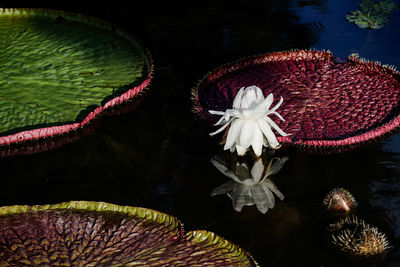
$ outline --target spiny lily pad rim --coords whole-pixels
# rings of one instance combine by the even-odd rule
[[[319,59],[324,60],[335,61],[335,56],[328,50],[320,50],[310,49],[308,50],[295,49],[291,50],[266,53],[243,58],[229,63],[224,64],[218,67],[204,76],[192,90],[192,95],[193,111],[197,117],[211,125],[217,120],[201,105],[199,95],[199,88],[212,84],[225,75],[230,74],[248,67],[256,66],[261,64],[279,62],[292,60],[294,61],[306,59],[317,60]],[[341,138],[325,139],[293,139],[293,136],[278,136],[277,139],[283,146],[294,146],[302,150],[314,153],[337,153],[347,151],[375,141],[378,141],[394,132],[399,130],[400,126],[400,114],[396,114],[394,118],[374,128],[360,134],[352,135]],[[347,60],[362,65],[367,70],[374,70],[378,69],[383,73],[390,75],[400,84],[400,74],[393,65],[389,65],[376,61],[372,61],[362,58],[358,54],[354,53],[348,56]],[[400,88],[393,88],[399,91]]]
[[[139,95],[146,90],[148,90],[148,86],[152,77],[153,69],[153,61],[150,53],[142,43],[130,33],[121,29],[116,25],[98,18],[93,17],[82,14],[58,10],[47,9],[37,8],[39,9],[19,8],[0,8],[0,16],[35,16],[55,18],[60,17],[67,19],[71,21],[83,23],[97,27],[101,29],[112,31],[117,33],[133,43],[136,43],[143,53],[148,63],[148,73],[141,83],[127,90],[119,96],[114,97],[92,111],[84,118],[79,122],[46,127],[23,131],[13,134],[0,137],[0,146],[22,143],[33,140],[37,140],[49,137],[59,136],[73,132],[82,128],[88,125],[96,119],[100,117],[104,111],[108,110],[117,105],[125,103],[130,100]]]
[[[247,259],[247,261],[255,266],[259,266],[252,256],[237,245],[212,232],[201,230],[190,231],[185,234],[182,226],[183,224],[175,217],[168,214],[147,208],[117,205],[104,202],[86,201],[70,201],[56,204],[38,205],[28,206],[30,205],[17,205],[0,207],[0,217],[20,214],[53,211],[71,210],[81,212],[111,212],[120,213],[127,216],[132,216],[161,224],[168,227],[174,235],[181,237],[196,243],[200,243],[204,242],[210,245],[215,245],[238,258]]]
[[[18,214],[32,212],[50,211],[61,210],[77,210],[99,212],[118,212],[150,219],[157,221],[157,218],[168,218],[168,220],[177,224],[180,222],[174,217],[161,212],[145,208],[138,207],[124,206],[117,205],[104,202],[84,201],[71,201],[69,202],[64,202],[55,204],[39,205],[35,205],[31,206],[27,205],[20,205],[6,206],[0,207],[0,216],[8,215],[13,214]]]
[[[104,202],[82,201],[71,201],[56,204],[38,205],[28,206],[30,205],[17,205],[0,207],[0,216],[27,213],[31,213],[45,211],[70,210],[100,212],[116,212],[123,213],[129,216],[136,216],[152,221],[169,224],[171,228],[171,230],[175,229],[177,234],[181,234],[178,227],[180,223],[178,219],[172,216],[168,215],[164,213],[153,210],[144,208],[127,206],[121,206]]]

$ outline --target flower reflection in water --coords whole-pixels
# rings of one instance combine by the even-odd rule
[[[236,211],[240,212],[245,205],[249,206],[256,205],[257,209],[264,214],[275,206],[275,200],[274,193],[279,199],[283,200],[284,196],[277,188],[275,184],[268,178],[269,176],[278,173],[288,159],[288,157],[281,158],[275,157],[270,159],[268,163],[264,166],[263,160],[258,158],[250,169],[246,163],[236,163],[235,170],[230,170],[222,160],[218,157],[211,159],[211,163],[226,176],[233,179],[217,187],[212,191],[211,196],[226,194],[232,199],[233,207]]]

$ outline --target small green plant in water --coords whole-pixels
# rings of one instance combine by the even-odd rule
[[[390,23],[390,17],[393,12],[398,9],[397,5],[394,1],[390,0],[386,0],[377,2],[370,0],[362,0],[359,5],[360,9],[355,11],[350,12],[346,15],[346,19],[350,22],[355,24],[359,27],[362,28],[379,29],[386,25],[386,24]]]

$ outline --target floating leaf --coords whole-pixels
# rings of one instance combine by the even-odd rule
[[[115,205],[101,202],[74,201],[54,205],[32,206],[12,206],[0,208],[0,266],[37,266],[41,265],[56,266],[224,266],[257,266],[250,256],[239,247],[213,233],[205,231],[192,231],[184,234],[179,221],[174,217],[149,209]]]
[[[327,153],[334,152],[341,152],[364,144],[388,134],[400,126],[400,75],[394,68],[359,59],[357,55],[351,55],[345,60],[335,58],[330,52],[296,50],[298,51],[278,52],[248,58],[224,65],[213,71],[204,78],[193,91],[193,102],[195,112],[203,119],[211,125],[217,121],[220,116],[210,114],[208,110],[224,111],[232,108],[233,100],[240,88],[253,85],[262,89],[265,97],[271,93],[275,96],[274,106],[283,96],[283,102],[279,109],[279,113],[286,120],[277,122],[278,126],[290,136],[278,136],[277,140],[284,145],[294,145],[307,151]]]
[[[0,9],[0,56],[1,60],[0,71],[0,144],[5,150],[12,144],[42,139],[76,131],[86,126],[106,110],[132,99],[148,85],[151,76],[152,66],[150,55],[131,35],[104,21],[86,16],[57,11],[38,9]]]
[[[395,2],[391,0],[387,0],[376,2],[369,0],[364,0],[359,3],[360,10],[350,12],[346,15],[346,19],[351,22],[357,25],[358,27],[363,28],[379,29],[386,25],[386,24],[390,23],[390,16],[394,11],[398,9],[398,7]]]

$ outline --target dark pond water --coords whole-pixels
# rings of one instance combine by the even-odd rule
[[[190,91],[205,74],[222,64],[247,56],[261,53],[299,48],[327,49],[343,58],[354,52],[364,58],[400,67],[400,10],[393,14],[391,23],[379,30],[360,29],[344,19],[346,13],[356,9],[358,1],[332,1],[277,1],[226,3],[203,1],[199,4],[176,4],[166,1],[160,6],[150,1],[129,7],[119,1],[98,2],[95,6],[81,3],[78,8],[59,2],[45,7],[68,10],[96,16],[111,21],[132,32],[143,41],[152,53],[155,65],[155,74],[146,99],[135,111],[119,116],[105,118],[95,132],[75,142],[54,150],[38,154],[0,159],[1,178],[0,205],[57,203],[72,200],[104,201],[117,204],[147,207],[179,217],[187,230],[204,229],[212,231],[238,244],[253,255],[262,266],[291,266],[295,263],[301,266],[346,266],[353,264],[329,248],[324,238],[328,222],[320,208],[324,196],[332,187],[342,186],[351,191],[359,202],[358,215],[387,234],[393,248],[385,261],[377,262],[376,266],[400,266],[400,134],[395,134],[384,140],[357,151],[333,155],[311,155],[293,150],[279,151],[278,155],[290,157],[282,170],[271,178],[285,196],[283,201],[278,200],[275,208],[262,215],[254,206],[246,207],[240,213],[233,210],[231,200],[225,195],[210,197],[211,190],[228,180],[209,161],[219,150],[216,139],[207,135],[212,130],[196,119],[191,111]],[[28,6],[30,2],[19,1],[8,5]]]

